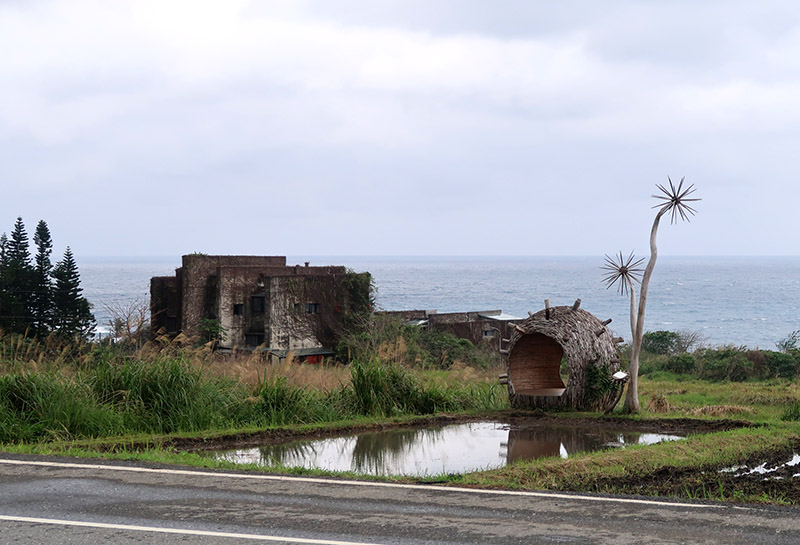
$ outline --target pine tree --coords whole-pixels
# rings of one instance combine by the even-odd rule
[[[0,237],[0,328],[6,327],[6,318],[10,313],[8,309],[9,303],[8,299],[7,276],[6,272],[8,264],[7,252],[8,240],[6,233],[3,233]]]
[[[32,316],[35,329],[39,335],[45,335],[49,332],[53,309],[53,286],[51,274],[53,268],[50,258],[52,251],[52,239],[46,222],[42,220],[38,223],[34,236],[34,242],[37,248],[37,253],[35,257],[32,305]]]
[[[7,241],[4,253],[5,266],[3,271],[4,297],[4,304],[0,324],[8,331],[16,333],[26,333],[31,325],[33,284],[34,280],[34,269],[31,263],[29,248],[28,237],[22,218],[18,217],[10,237]]]
[[[2,272],[7,264],[7,256],[8,238],[5,232],[0,237],[0,277],[2,274]]]
[[[67,247],[62,260],[56,264],[52,272],[55,283],[53,291],[53,326],[55,331],[64,336],[69,337],[79,336],[85,338],[92,335],[96,323],[89,302],[81,294],[80,279],[77,266],[70,248]]]

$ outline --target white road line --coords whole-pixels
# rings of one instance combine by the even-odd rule
[[[478,489],[459,487],[344,480],[257,474],[233,473],[170,469],[161,469],[111,465],[0,459],[0,464],[82,469],[89,470],[132,472],[237,479],[333,484],[337,485],[420,490],[443,492],[454,492],[484,495],[500,495],[601,502],[701,509],[722,508],[718,505],[668,502],[664,501],[579,495],[543,492]]]
[[[84,527],[145,532],[199,536],[221,537],[287,543],[296,543],[314,545],[380,545],[380,544],[345,541],[299,538],[253,534],[236,533],[155,527],[133,525],[113,524],[94,522],[24,517],[0,515],[0,521]]]

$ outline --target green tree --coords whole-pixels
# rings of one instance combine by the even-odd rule
[[[33,322],[38,334],[46,335],[50,328],[53,310],[53,283],[51,277],[53,267],[50,258],[52,251],[52,240],[47,223],[42,220],[38,224],[34,236],[34,242],[37,248],[34,264],[32,308]]]
[[[32,324],[31,316],[34,273],[29,250],[28,236],[22,218],[18,217],[15,223],[14,228],[6,242],[3,254],[2,283],[3,290],[2,303],[2,312],[0,312],[0,325],[8,331],[16,333],[25,333]]]
[[[679,335],[671,331],[658,330],[656,331],[644,333],[642,343],[641,349],[652,354],[671,355],[678,353],[678,347]]]
[[[8,238],[5,232],[0,237],[0,276],[7,263],[7,256]]]
[[[80,278],[77,266],[70,248],[68,246],[61,261],[57,263],[52,272],[53,277],[55,281],[53,289],[53,327],[60,335],[71,337],[77,336],[85,338],[92,335],[96,323],[88,300],[81,295]]]
[[[7,276],[6,272],[8,265],[8,254],[7,250],[8,244],[8,238],[5,232],[0,235],[0,329],[5,328],[7,317],[10,313],[8,309],[9,302],[8,299]]]

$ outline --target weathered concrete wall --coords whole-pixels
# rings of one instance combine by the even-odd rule
[[[191,336],[198,335],[197,325],[203,318],[207,318],[210,311],[215,314],[219,313],[219,301],[209,300],[210,296],[215,298],[213,294],[209,294],[208,288],[212,277],[217,275],[217,269],[222,266],[231,267],[261,267],[265,268],[285,266],[285,256],[224,256],[184,255],[182,261],[181,273],[182,278],[181,309],[181,328],[184,334]]]
[[[180,331],[193,338],[202,334],[199,326],[204,319],[216,319],[225,332],[225,338],[217,345],[222,348],[254,348],[258,346],[278,351],[332,348],[350,307],[349,297],[357,292],[359,304],[367,312],[371,311],[370,285],[368,272],[352,277],[343,266],[286,266],[283,256],[220,256],[186,255],[175,277],[158,277],[151,280],[151,307],[155,325],[167,328],[171,334]]]
[[[409,321],[416,320],[423,320],[428,319],[430,314],[435,314],[437,311],[421,310],[418,309],[414,310],[386,311],[379,311],[374,314],[397,318]]]
[[[227,331],[227,338],[219,345],[231,348],[246,346],[247,335],[261,335],[260,339],[252,344],[259,345],[269,342],[269,316],[267,311],[269,296],[269,278],[265,277],[259,268],[219,267],[217,271],[219,296],[219,318],[221,326]],[[262,299],[263,306],[257,305],[255,299]]]
[[[272,324],[270,346],[283,349],[293,350],[318,347],[323,344],[317,337],[318,325],[317,320],[318,316],[307,312],[307,305],[321,305],[311,293],[317,290],[306,290],[303,284],[312,283],[329,283],[331,278],[308,276],[297,278],[291,276],[271,277],[270,288],[271,292],[270,303],[270,313],[273,318]]]
[[[496,348],[500,347],[501,338],[509,338],[508,324],[520,321],[518,320],[501,320],[486,318],[485,315],[501,315],[501,310],[490,310],[486,311],[477,311],[453,313],[442,313],[432,314],[428,316],[430,330],[448,332],[458,337],[470,340],[473,344],[486,343]]]

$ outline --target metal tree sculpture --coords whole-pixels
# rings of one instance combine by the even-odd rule
[[[663,201],[652,207],[658,209],[651,231],[650,240],[650,258],[643,272],[639,267],[644,260],[636,260],[632,252],[626,259],[621,252],[613,257],[606,256],[606,262],[602,268],[608,272],[603,277],[608,289],[618,283],[617,290],[623,296],[629,289],[631,294],[630,313],[632,340],[632,349],[630,365],[630,380],[623,409],[626,412],[637,412],[640,408],[638,394],[639,357],[643,338],[645,310],[649,283],[657,258],[656,238],[660,219],[667,214],[671,215],[671,223],[676,223],[678,218],[687,222],[697,212],[687,203],[701,200],[696,198],[688,198],[695,190],[693,183],[684,188],[684,177],[676,187],[669,178],[669,188],[663,185],[656,184],[662,194],[652,196]],[[635,282],[640,284],[639,303],[637,312]]]

